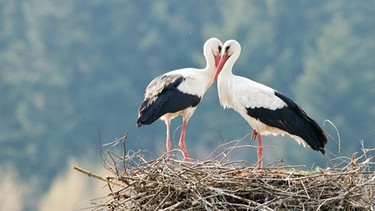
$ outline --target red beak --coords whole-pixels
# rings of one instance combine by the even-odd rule
[[[216,56],[214,56],[215,62],[215,67],[217,67],[220,61],[220,55]]]
[[[230,56],[228,54],[224,54],[220,59],[219,63],[217,67],[216,72],[213,79],[213,82],[216,81],[217,78],[226,62]]]

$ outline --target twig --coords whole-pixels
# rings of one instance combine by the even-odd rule
[[[87,175],[87,176],[95,178],[104,182],[108,182],[109,183],[120,187],[124,187],[124,186],[120,184],[113,181],[111,180],[114,178],[110,177],[103,177],[96,174],[92,172],[88,171],[76,166],[73,166],[73,169],[78,171],[79,172],[80,172]]]

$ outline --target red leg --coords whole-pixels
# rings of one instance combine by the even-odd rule
[[[261,136],[258,132],[258,148],[257,152],[258,156],[258,167],[261,168],[262,168],[263,160],[263,153],[262,138]]]
[[[190,157],[186,149],[185,140],[185,136],[187,124],[187,123],[186,119],[183,123],[181,135],[179,143],[179,145],[184,154],[185,157],[189,162],[192,166]]]
[[[169,120],[165,120],[166,126],[167,128],[166,137],[167,135],[166,140],[167,155],[167,159],[169,163],[170,153],[171,148],[170,133],[170,120],[168,119]]]

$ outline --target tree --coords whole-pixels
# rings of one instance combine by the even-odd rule
[[[361,24],[350,22],[349,18],[345,18],[339,13],[334,15],[332,19],[324,28],[321,35],[316,41],[316,45],[308,50],[304,65],[304,72],[299,79],[295,89],[297,98],[304,103],[308,110],[314,114],[321,123],[323,119],[331,119],[341,132],[343,149],[352,153],[359,150],[360,145],[357,140],[369,140],[366,142],[371,144],[374,128],[370,120],[375,118],[375,112],[374,99],[368,96],[374,96],[375,92],[372,87],[375,82],[375,73],[372,71],[375,66],[375,62],[370,55],[374,55],[375,51],[373,39],[366,35],[360,34],[353,30],[356,24]]]

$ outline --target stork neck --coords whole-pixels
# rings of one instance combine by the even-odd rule
[[[233,57],[230,57],[226,62],[223,67],[218,77],[218,87],[221,87],[221,89],[225,89],[225,91],[229,91],[232,90],[228,87],[231,87],[233,83],[232,84],[234,77],[232,70],[234,63],[236,59],[233,59]],[[225,87],[227,88],[224,88]]]
[[[231,107],[232,103],[232,98],[230,97],[232,94],[234,84],[235,86],[234,80],[234,76],[232,72],[232,68],[227,66],[224,66],[222,70],[217,79],[218,96],[219,98],[220,104],[225,108]]]
[[[234,75],[233,74],[231,66],[230,68],[224,66],[224,67],[220,74],[219,75],[217,81],[218,79],[218,84],[226,83],[226,84],[230,83],[233,78]]]
[[[206,59],[206,66],[204,70],[205,72],[204,74],[211,79],[214,76],[216,68],[215,65],[215,59],[213,55],[209,55],[205,57]]]
[[[237,59],[235,57],[231,56],[226,62],[224,65],[218,78],[222,78],[223,80],[223,78],[230,79],[233,74],[232,70],[235,62]]]

